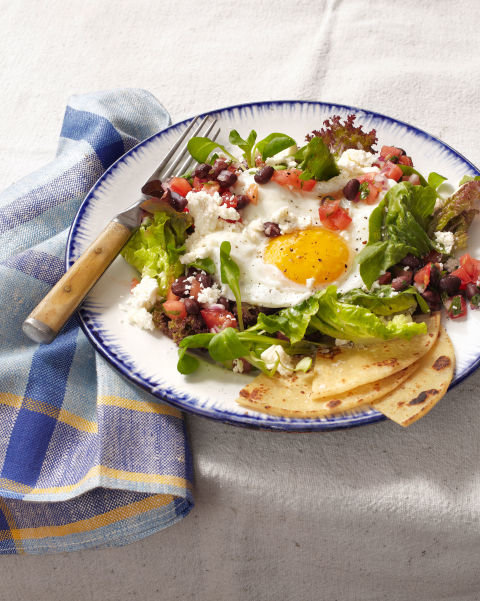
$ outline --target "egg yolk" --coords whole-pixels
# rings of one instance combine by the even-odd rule
[[[321,228],[311,228],[305,230],[297,231],[275,237],[270,240],[264,252],[263,260],[267,263],[274,265],[289,279],[300,284],[306,284],[307,279],[313,278],[317,286],[324,285],[334,281],[344,274],[348,267],[349,255],[349,249],[344,239],[335,232]]]

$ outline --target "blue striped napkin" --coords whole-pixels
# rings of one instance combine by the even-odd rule
[[[64,255],[68,229],[85,194],[105,170],[128,149],[170,124],[169,115],[155,98],[144,90],[126,89],[71,97],[66,110],[56,160],[0,194],[0,308],[2,316],[0,334],[0,554],[43,553],[127,544],[175,523],[189,512],[193,504],[191,492],[192,464],[181,413],[163,404],[124,380],[92,349],[74,316],[51,345],[37,345],[26,338],[21,331],[22,321],[64,272]]]

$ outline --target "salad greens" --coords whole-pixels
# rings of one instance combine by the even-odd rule
[[[221,280],[223,284],[228,284],[234,295],[236,300],[238,319],[240,330],[243,330],[243,321],[239,283],[240,273],[240,269],[234,260],[230,257],[231,245],[229,241],[223,241],[220,246],[220,264]]]
[[[185,213],[179,213],[169,208],[165,208],[144,219],[141,225],[122,249],[121,255],[144,276],[156,277],[161,294],[165,295],[171,282],[183,273],[184,267],[179,260],[179,256],[186,250],[184,245],[187,235],[187,230],[192,224],[191,217]]]
[[[299,176],[301,180],[314,179],[318,181],[327,180],[339,174],[340,172],[336,164],[334,157],[321,137],[313,137],[310,141],[295,154],[295,159],[299,162],[298,167],[304,172]]]
[[[212,275],[215,273],[216,269],[214,261],[210,258],[198,258],[193,262],[188,265],[188,266],[196,269],[205,271],[207,273]]]
[[[207,348],[211,359],[225,364],[230,361],[241,358],[268,374],[273,370],[267,370],[260,354],[271,345],[282,345],[286,353],[311,355],[318,344],[304,338],[316,332],[333,338],[365,343],[375,339],[408,338],[427,332],[425,323],[414,323],[408,314],[397,314],[388,320],[381,316],[393,313],[396,309],[413,311],[416,307],[419,294],[408,288],[404,293],[384,299],[361,291],[351,291],[350,295],[338,295],[336,286],[329,286],[297,305],[283,309],[272,315],[259,314],[257,324],[242,332],[230,327],[215,334],[199,334],[187,337],[180,342],[178,370],[182,373],[189,373],[195,358],[187,354],[187,349],[198,348]],[[359,297],[367,306],[356,305],[345,302]],[[282,333],[286,339],[276,337],[278,332]],[[307,360],[299,369],[311,364]]]
[[[362,279],[368,288],[390,267],[394,265],[410,253],[417,257],[424,256],[433,248],[433,244],[428,235],[426,229],[433,213],[437,196],[435,190],[429,186],[415,186],[408,182],[401,182],[392,187],[371,214],[369,222],[369,242],[357,257]]]
[[[400,292],[395,292],[390,285],[381,285],[374,290],[368,292],[358,288],[345,293],[340,296],[340,301],[349,304],[362,306],[368,309],[375,314],[384,316],[399,313],[409,313],[414,311],[418,306],[422,313],[430,313],[429,306],[419,292],[414,286],[410,286]]]
[[[445,201],[443,205],[435,213],[429,228],[429,232],[432,236],[435,231],[449,231],[454,233],[455,237],[455,249],[465,248],[467,244],[467,235],[468,229],[473,219],[478,212],[475,206],[480,197],[480,177],[465,181],[464,185]]]

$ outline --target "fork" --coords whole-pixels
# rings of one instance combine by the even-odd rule
[[[176,174],[183,174],[197,162],[188,154],[187,145],[190,138],[201,135],[208,136],[215,126],[217,119],[207,115],[199,124],[199,116],[193,120],[178,139],[142,188],[147,194],[142,192],[141,197],[132,205],[124,211],[115,216],[33,310],[23,323],[22,328],[24,333],[35,342],[47,344],[53,341],[62,327],[78,307],[93,286],[120,252],[122,248],[140,225],[145,211],[153,212],[156,203],[149,200],[147,184],[164,180]],[[220,133],[219,128],[211,137],[214,141]],[[163,201],[157,200],[157,207]]]

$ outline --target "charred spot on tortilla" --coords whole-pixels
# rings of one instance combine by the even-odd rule
[[[451,364],[451,361],[449,357],[445,356],[440,356],[434,363],[432,366],[436,371],[439,371],[446,368],[447,367]]]
[[[395,358],[390,358],[382,361],[376,362],[372,364],[372,367],[393,366],[395,366],[398,364],[398,360]]]
[[[339,406],[341,404],[341,400],[335,399],[336,400],[331,400],[326,403],[327,407],[332,408]]]
[[[422,391],[417,397],[409,401],[408,405],[415,405],[420,404],[426,401],[429,396],[432,396],[436,394],[439,394],[439,390],[435,389],[431,389],[426,391]]]
[[[248,393],[250,392],[244,389],[242,389],[239,394],[244,397],[247,398],[249,398],[250,394]]]

